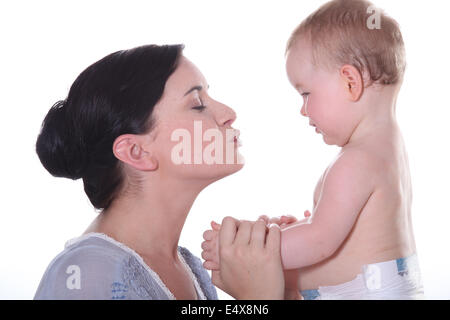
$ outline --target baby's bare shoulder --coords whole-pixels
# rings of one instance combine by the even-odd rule
[[[344,147],[326,171],[345,170],[369,170],[367,171],[378,170],[382,165],[383,159],[370,149],[362,146],[345,149]]]
[[[393,156],[386,153],[381,153],[372,148],[364,146],[359,146],[346,149],[342,149],[340,154],[330,168],[328,173],[340,171],[342,176],[346,176],[363,181],[368,184],[372,185],[374,188],[378,186],[395,173],[392,163],[394,162]]]

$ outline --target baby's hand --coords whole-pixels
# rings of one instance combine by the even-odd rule
[[[201,246],[203,250],[201,255],[205,261],[203,264],[204,268],[210,270],[219,270],[219,231],[221,225],[213,221],[211,223],[212,230],[206,230],[203,234],[204,241]]]
[[[284,215],[276,217],[269,218],[267,215],[263,215],[258,218],[259,219],[261,219],[265,221],[267,225],[269,225],[273,223],[277,224],[281,227],[284,227],[288,225],[297,221],[297,218],[291,215]],[[305,218],[306,216],[306,210],[305,212]]]

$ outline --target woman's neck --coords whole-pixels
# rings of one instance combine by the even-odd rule
[[[143,184],[140,192],[135,195],[128,194],[114,201],[110,207],[99,215],[85,232],[98,232],[103,233],[128,246],[143,257],[152,257],[157,256],[161,259],[174,260],[178,259],[177,251],[179,238],[187,216],[198,194],[206,186],[196,185],[191,181],[184,183],[166,181],[162,180],[157,183],[150,181]]]

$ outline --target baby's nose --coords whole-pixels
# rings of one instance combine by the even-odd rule
[[[302,115],[306,117],[308,116],[306,112],[306,105],[305,102],[302,106],[301,111],[301,115]]]

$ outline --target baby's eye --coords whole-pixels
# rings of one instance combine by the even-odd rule
[[[306,97],[310,94],[309,92],[305,92],[301,94],[301,96]]]

